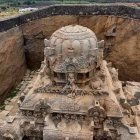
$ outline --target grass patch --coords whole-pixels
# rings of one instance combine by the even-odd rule
[[[15,97],[15,95],[16,97],[19,91],[20,90],[15,88],[13,89],[12,89],[10,93],[7,95],[6,99],[11,99]]]
[[[10,91],[12,92],[9,92],[5,99],[5,101],[8,100],[10,101],[11,99],[18,95],[18,94],[20,90],[16,88],[14,88]],[[1,105],[0,103],[0,108],[1,112],[3,110],[5,110],[6,103],[5,105],[4,101]]]
[[[0,18],[4,18],[9,17],[16,15],[20,14],[19,13],[18,10],[19,12],[18,8],[14,7],[12,7],[0,6]]]

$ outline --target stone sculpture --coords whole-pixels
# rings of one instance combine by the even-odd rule
[[[88,28],[77,25],[69,25],[55,31],[49,40],[45,39],[44,60],[42,64],[37,78],[30,92],[20,98],[19,110],[16,115],[13,121],[2,123],[0,127],[0,135],[3,140],[75,140],[140,140],[138,126],[136,122],[136,117],[140,117],[138,115],[139,108],[134,111],[125,98],[123,103],[121,104],[121,98],[124,94],[121,82],[118,79],[118,71],[107,63],[103,58],[103,53],[104,45],[103,41],[98,42],[95,34]],[[126,109],[126,104],[129,104],[129,109]],[[117,89],[120,89],[116,91],[115,83],[117,83]]]

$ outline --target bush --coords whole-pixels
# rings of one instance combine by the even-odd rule
[[[20,1],[19,3],[18,1],[18,5],[21,5]]]
[[[35,0],[34,2],[33,0],[32,4],[36,4]]]
[[[1,8],[4,12],[7,8],[6,6],[2,6]]]

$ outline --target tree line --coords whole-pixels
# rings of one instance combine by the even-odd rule
[[[16,4],[17,5],[24,4],[28,5],[33,4],[40,2],[48,2],[46,1],[51,2],[58,2],[56,1],[61,2],[63,3],[64,2],[71,2],[71,1],[79,3],[80,2],[90,2],[88,3],[97,2],[101,3],[99,2],[103,3],[102,2],[106,3],[110,2],[114,3],[115,2],[140,2],[140,0],[0,0],[0,4],[4,3],[11,4]]]

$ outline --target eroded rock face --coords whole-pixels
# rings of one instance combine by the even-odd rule
[[[113,25],[116,25],[116,36],[114,37],[112,37],[112,47],[110,47],[110,52],[106,58],[109,61],[113,62],[114,66],[119,69],[119,76],[121,80],[138,81],[140,81],[140,44],[140,22],[130,19],[124,19],[118,18],[115,22],[115,18],[111,19],[113,20],[110,19],[108,23],[113,24],[109,26],[108,27],[109,30]],[[114,23],[113,21],[114,19]],[[107,38],[106,39],[107,41]]]
[[[105,41],[105,59],[114,63],[112,64],[119,69],[119,76],[121,80],[129,80],[140,81],[140,60],[140,49],[139,45],[140,31],[140,24],[139,20],[130,19],[126,18],[111,16],[70,16],[66,15],[68,16],[59,16],[49,17],[27,23],[22,26],[24,38],[25,38],[25,46],[28,65],[31,68],[38,68],[40,67],[40,63],[43,59],[43,51],[44,47],[43,40],[45,38],[49,38],[52,33],[59,28],[66,25],[73,24],[79,24],[85,26],[89,28],[95,32],[99,40],[104,39]]]
[[[0,34],[0,96],[1,96],[0,100],[1,100],[5,97],[7,92],[21,80],[22,80],[24,74],[26,70],[25,58],[24,54],[23,41],[22,33],[21,29],[17,28],[15,28],[8,31],[9,32],[4,32]]]

